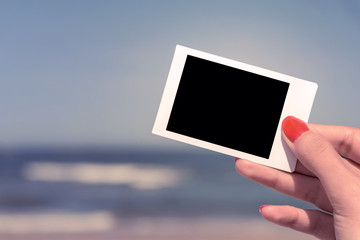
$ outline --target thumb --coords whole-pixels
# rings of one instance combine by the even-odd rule
[[[290,148],[305,167],[316,175],[327,190],[335,190],[329,192],[335,192],[346,182],[345,180],[350,176],[344,161],[329,142],[314,130],[310,130],[305,122],[290,115],[289,117],[285,118],[282,124],[283,131],[285,135],[285,140]]]

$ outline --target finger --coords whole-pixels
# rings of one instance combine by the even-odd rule
[[[302,161],[297,161],[295,171],[293,172],[298,173],[305,175],[313,177],[316,177],[313,173],[306,168],[301,162]]]
[[[308,128],[306,123],[294,117],[287,117],[283,122],[283,132],[285,136],[285,140],[294,153],[304,166],[316,175],[320,180],[326,190],[327,194],[330,199],[341,199],[343,196],[338,196],[339,188],[343,191],[351,191],[351,188],[345,186],[350,182],[354,182],[355,179],[352,176],[349,171],[349,165],[340,156],[329,141],[315,131]],[[343,192],[344,196],[351,196],[353,192]]]
[[[265,166],[242,159],[238,159],[235,165],[236,169],[241,175],[261,184],[276,190],[282,193],[290,196],[310,203],[326,211],[331,212],[333,210],[331,205],[322,186],[317,178],[311,177],[297,173],[289,173],[285,172]]]
[[[358,145],[360,144],[360,129],[354,127],[340,126],[325,125],[313,124],[308,124],[309,128],[314,131],[316,131],[331,143],[338,153],[360,164],[360,149]]]
[[[333,217],[330,215],[317,210],[305,210],[289,206],[277,206],[265,205],[260,208],[261,215],[267,220],[276,224],[286,227],[308,234],[310,234],[320,239],[335,239],[335,234],[334,230]]]

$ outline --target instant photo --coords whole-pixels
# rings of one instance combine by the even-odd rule
[[[261,68],[180,46],[177,46],[167,82],[152,133],[216,151],[236,157],[240,157],[269,166],[288,171],[293,171],[297,160],[281,139],[281,122],[287,115],[293,115],[307,121],[317,88],[316,84]]]

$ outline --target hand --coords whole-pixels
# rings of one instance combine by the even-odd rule
[[[271,222],[313,235],[320,239],[360,239],[360,129],[342,126],[332,126],[308,124],[294,117],[287,117],[283,122],[283,136],[286,142],[299,160],[294,173],[288,173],[241,159],[236,159],[235,164],[237,170],[240,174],[261,184],[298,199],[311,203],[322,210],[305,210],[289,206],[277,206],[263,205],[259,209],[264,218]]]

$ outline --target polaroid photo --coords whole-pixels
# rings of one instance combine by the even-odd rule
[[[200,51],[177,45],[152,133],[165,137],[232,156],[247,159],[251,161],[275,168],[290,172],[294,171],[296,164],[296,158],[282,138],[281,131],[282,120],[291,114],[307,122],[317,89],[317,84],[297,78]]]

